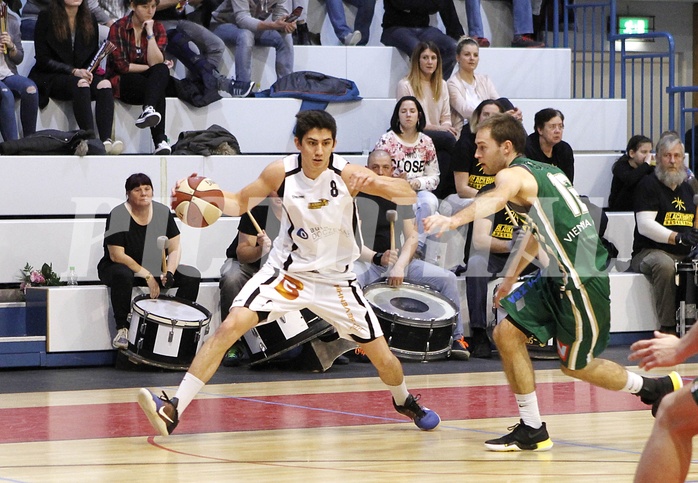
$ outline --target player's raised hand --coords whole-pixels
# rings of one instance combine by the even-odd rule
[[[678,350],[680,339],[676,336],[655,331],[653,339],[641,340],[634,343],[630,347],[631,353],[627,358],[632,361],[638,361],[638,367],[648,370],[658,367],[663,367],[672,366],[683,362]]]
[[[430,216],[423,219],[423,223],[425,232],[435,235],[439,237],[444,233],[453,229],[451,216],[449,217],[439,214],[435,214]]]

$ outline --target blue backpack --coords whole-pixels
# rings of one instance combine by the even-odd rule
[[[301,111],[312,109],[325,109],[329,102],[348,102],[361,100],[358,87],[353,81],[339,78],[312,71],[297,71],[278,79],[268,90],[256,93],[256,97],[289,97],[302,99]]]

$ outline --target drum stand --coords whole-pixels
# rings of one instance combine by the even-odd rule
[[[676,277],[675,282],[678,288],[678,295],[680,299],[676,313],[677,323],[677,336],[682,337],[695,321],[698,316],[698,312],[696,296],[696,289],[698,286],[698,260],[691,260],[689,267],[689,262],[675,263]],[[691,285],[691,281],[680,276],[681,272],[686,272],[686,277],[694,276]],[[687,319],[691,322],[686,324]],[[687,267],[690,270],[683,270]]]
[[[677,333],[679,337],[683,337],[685,335],[687,328],[686,319],[688,318],[695,321],[698,314],[696,308],[696,304],[687,304],[685,300],[679,301],[679,307],[677,311]],[[687,327],[690,328],[690,325]]]

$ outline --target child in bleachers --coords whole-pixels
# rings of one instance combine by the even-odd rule
[[[633,211],[633,201],[635,188],[644,176],[651,173],[655,167],[650,163],[655,160],[652,151],[652,140],[643,135],[636,135],[630,138],[625,152],[614,164],[612,168],[613,177],[609,199],[608,211]]]

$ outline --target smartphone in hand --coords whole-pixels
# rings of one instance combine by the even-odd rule
[[[303,10],[303,6],[299,6],[295,8],[294,8],[290,15],[286,17],[285,22],[290,23],[291,23],[297,20],[300,16]]]

